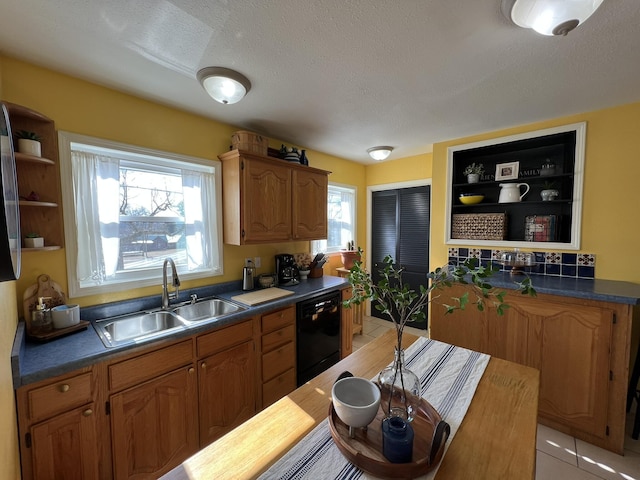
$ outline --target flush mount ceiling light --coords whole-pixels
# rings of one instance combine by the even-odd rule
[[[390,154],[393,151],[393,147],[389,146],[378,146],[367,149],[367,151],[372,159],[379,161],[385,160]]]
[[[541,34],[551,36],[565,35],[589,18],[604,0],[503,0],[502,7],[503,13],[518,26],[525,28],[530,28]]]
[[[243,75],[233,70],[221,67],[206,67],[198,71],[197,78],[209,95],[215,100],[224,104],[233,104],[239,102],[249,91],[251,87],[250,81]]]

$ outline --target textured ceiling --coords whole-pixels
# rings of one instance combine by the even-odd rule
[[[501,14],[501,0],[226,0],[3,0],[0,4],[0,52],[123,91],[299,145],[363,163],[371,163],[365,149],[377,145],[394,145],[393,159],[430,151],[433,143],[471,134],[633,102],[640,101],[640,0],[607,0],[589,20],[565,37],[545,37],[515,26]],[[221,105],[209,98],[194,77],[203,66],[221,66],[236,69],[252,81],[252,90],[239,104]]]

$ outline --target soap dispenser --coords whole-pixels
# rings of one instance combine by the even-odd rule
[[[30,334],[37,335],[52,331],[52,322],[50,310],[44,302],[45,300],[49,300],[51,297],[38,297],[38,303],[35,310],[32,312],[32,316],[30,324]]]

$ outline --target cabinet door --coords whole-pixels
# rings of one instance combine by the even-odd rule
[[[293,222],[292,226],[294,240],[312,240],[327,238],[327,212],[328,190],[328,176],[324,173],[296,170],[293,173]]]
[[[607,309],[581,305],[573,305],[522,298],[512,304],[511,309],[529,321],[528,358],[526,364],[540,370],[539,415],[602,438],[606,435],[609,381],[609,354],[613,312]]]
[[[249,341],[207,357],[199,362],[199,400],[200,422],[200,448],[204,447],[249,418],[256,413],[256,362],[253,342]]]
[[[96,434],[96,418],[94,404],[89,404],[83,407],[54,417],[48,420],[35,425],[31,428],[32,446],[31,454],[33,470],[33,478],[40,480],[54,479],[79,480],[98,479],[98,462],[99,458]]]
[[[114,395],[111,398],[111,413],[113,448],[114,470],[115,477],[119,479],[158,477],[173,468],[198,450],[196,374],[193,367],[185,367]]]
[[[291,169],[286,165],[276,165],[253,158],[244,160],[243,183],[241,191],[242,200],[241,219],[241,227],[244,231],[243,243],[255,243],[269,241],[290,241],[291,233],[292,207],[291,202]]]

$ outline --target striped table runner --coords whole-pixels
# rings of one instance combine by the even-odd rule
[[[405,350],[405,363],[420,378],[421,394],[439,412],[441,416],[451,427],[451,432],[445,448],[445,454],[465,415],[490,357],[487,355],[425,338],[421,338]],[[337,448],[331,436],[326,418],[319,425],[260,477],[261,480],[272,479],[290,480],[297,479],[371,479],[376,478],[360,470],[348,461]],[[433,479],[438,469],[438,466],[420,479]]]

